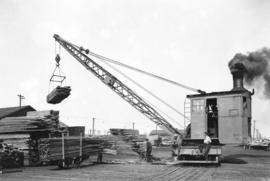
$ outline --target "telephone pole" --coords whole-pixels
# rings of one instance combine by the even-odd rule
[[[19,106],[21,109],[21,104],[23,99],[24,99],[26,98],[22,95],[20,94],[18,95],[19,99]]]
[[[255,125],[256,121],[254,119],[253,132],[253,140],[255,140]]]
[[[132,122],[133,134],[133,136],[135,136],[134,127],[135,129],[135,124],[136,123]]]
[[[95,133],[95,118],[93,116],[92,123],[92,135],[96,134]]]

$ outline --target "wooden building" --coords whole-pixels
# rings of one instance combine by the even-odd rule
[[[27,112],[32,111],[36,111],[32,106],[28,105],[26,106],[16,107],[12,107],[0,108],[0,119],[2,119],[6,117],[15,117],[26,116],[27,114]]]
[[[221,143],[228,144],[241,144],[245,143],[249,141],[251,137],[251,99],[252,93],[243,87],[243,76],[237,73],[233,75],[234,85],[231,91],[218,92],[214,92],[203,94],[186,95],[190,102],[190,112],[191,134],[191,139],[202,139],[204,136],[204,132],[208,132],[212,138],[218,138]]]

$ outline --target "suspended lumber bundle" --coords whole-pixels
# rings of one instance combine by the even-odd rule
[[[62,87],[61,86],[57,86],[56,88],[51,91],[53,92],[50,92],[47,96],[47,102],[51,104],[57,104],[61,102],[70,95],[71,90],[70,86],[66,86]]]
[[[96,154],[104,149],[109,144],[105,141],[100,139],[94,138],[83,137],[81,144],[80,141],[81,137],[64,137],[64,141],[60,138],[48,138],[40,139],[39,141],[38,148],[39,152],[40,160],[44,162],[51,161],[55,161],[63,159],[63,151],[64,153],[64,157],[67,158],[75,158],[80,156],[80,148],[82,152],[82,155],[91,155]],[[63,146],[62,141],[65,142]]]

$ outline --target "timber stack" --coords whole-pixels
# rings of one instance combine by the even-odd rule
[[[7,144],[3,143],[0,140],[0,163],[1,163],[0,167],[5,168],[12,168],[21,167],[25,164],[23,164],[24,160],[24,153],[11,146]]]
[[[41,132],[46,131],[51,132],[56,131],[58,130],[59,120],[58,121],[59,115],[59,111],[41,111],[40,114],[44,114],[39,116],[39,111],[34,111],[38,113],[35,113],[35,114],[30,112],[29,115],[21,117],[7,117],[0,120],[0,133],[22,133]]]
[[[12,147],[24,153],[24,165],[34,166],[40,164],[38,148],[38,139],[43,138],[49,137],[49,135],[61,135],[62,130],[59,125],[59,111],[48,110],[50,111],[32,111],[27,113],[27,116],[21,117],[7,117],[0,120],[0,139],[3,140],[3,144],[12,145]]]
[[[39,152],[40,159],[42,162],[46,162],[62,160],[64,158],[62,157],[69,158],[75,158],[80,157],[78,156],[84,156],[83,157],[97,154],[98,152],[102,152],[103,148],[110,147],[109,143],[104,140],[96,138],[82,137],[64,137],[60,138],[44,138],[39,140],[38,148]],[[81,155],[80,155],[80,151],[81,151]]]
[[[132,154],[137,153],[140,157],[144,151],[144,149],[143,144],[146,138],[146,136],[144,135],[139,135],[139,131],[138,130],[128,129],[117,129],[113,128],[115,129],[110,129],[111,134],[119,139],[116,142],[116,149],[117,149],[119,154]],[[128,152],[126,151],[131,150]]]

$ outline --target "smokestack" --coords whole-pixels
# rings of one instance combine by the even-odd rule
[[[243,90],[247,90],[244,87],[244,76],[247,70],[243,63],[243,60],[245,60],[246,56],[241,54],[236,54],[234,58],[229,62],[229,66],[233,79],[233,87],[232,91]]]
[[[233,76],[234,83],[234,87],[233,90],[239,90],[242,84],[243,79],[244,80],[244,84],[248,86],[258,86],[259,90],[265,95],[265,97],[270,99],[270,49],[268,48],[263,48],[256,51],[245,54],[238,53],[231,59],[228,65]],[[237,73],[236,72],[241,71],[244,73],[242,75]]]
[[[232,73],[233,81],[233,87],[232,91],[242,90],[246,90],[244,87],[244,83],[243,79],[244,75],[244,72],[242,71],[236,70],[238,71],[230,72]]]

